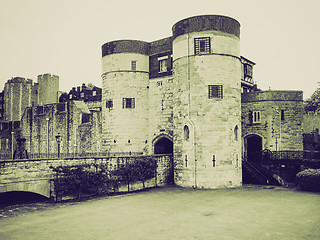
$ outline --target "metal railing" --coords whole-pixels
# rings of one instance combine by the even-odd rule
[[[262,151],[261,157],[262,155],[262,160],[307,160],[319,160],[320,162],[320,152],[318,151],[311,151],[306,150],[302,151]]]
[[[95,157],[93,158],[106,157],[111,157],[116,156],[114,157],[127,156],[138,156],[143,155],[143,152],[86,152],[82,153],[48,153],[50,154],[44,153],[28,153],[26,158],[23,159],[57,159],[76,158],[88,158]],[[12,160],[12,155],[10,154],[0,154],[0,159],[8,161],[8,160]],[[14,160],[18,159],[19,158],[14,158]]]
[[[269,184],[270,184],[270,181],[268,177],[258,169],[251,163],[247,161],[246,161],[242,164],[244,164],[249,168],[250,168],[252,172],[254,172],[261,178],[264,183]]]

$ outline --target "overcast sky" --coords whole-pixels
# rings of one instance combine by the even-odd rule
[[[171,36],[172,32],[172,26],[179,20],[196,15],[211,14],[224,15],[234,18],[241,23],[241,55],[256,63],[254,70],[254,78],[261,90],[303,90],[305,99],[311,95],[318,86],[320,78],[320,0],[314,0],[180,0],[162,0],[158,1],[148,0],[103,0],[0,0],[0,92],[3,88],[6,81],[14,77],[18,76],[37,80],[38,75],[48,73],[59,75],[60,79],[60,90],[68,91],[74,86],[91,83],[101,87],[101,45],[110,41],[122,39],[132,39],[148,41],[152,41]]]

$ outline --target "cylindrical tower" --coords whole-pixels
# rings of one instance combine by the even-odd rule
[[[232,187],[241,185],[242,178],[241,171],[241,81],[240,46],[240,24],[235,20],[229,17],[213,15],[204,15],[188,18],[177,22],[173,27],[173,60],[174,96],[174,140],[175,184],[182,186],[204,188]]]
[[[47,74],[41,74],[43,75],[38,75],[38,85],[39,83],[38,92],[38,105],[43,105],[47,104],[56,103],[58,102],[59,86],[59,76],[55,75]]]
[[[103,149],[112,152],[142,152],[147,153],[148,119],[148,91],[149,69],[149,60],[148,53],[149,45],[147,42],[132,40],[122,40],[105,43],[102,47],[102,99],[103,103],[102,112],[102,121]]]
[[[33,89],[34,87],[32,79],[27,79],[20,77],[16,77],[6,82],[4,89],[4,100],[5,104],[4,105],[5,109],[4,110],[4,114],[6,121],[20,121],[26,107],[30,107],[34,99],[32,95]]]

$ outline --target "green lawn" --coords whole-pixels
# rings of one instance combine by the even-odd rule
[[[179,239],[251,239],[255,240],[270,239],[276,240],[311,239],[320,239],[320,194],[301,192],[277,187],[273,189],[249,185],[235,189],[209,190],[195,190],[176,187],[156,188],[148,191],[95,199],[86,201],[72,205],[68,204],[33,212],[27,213],[21,216],[0,219],[0,239],[78,239],[162,239],[166,240]]]

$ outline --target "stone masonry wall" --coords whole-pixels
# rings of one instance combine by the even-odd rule
[[[44,195],[49,198],[54,196],[54,192],[53,185],[49,182],[55,177],[54,173],[50,167],[67,166],[73,166],[93,163],[98,164],[102,163],[108,165],[110,169],[114,169],[117,167],[118,163],[126,159],[132,161],[135,157],[110,157],[108,158],[96,158],[86,159],[82,158],[72,159],[56,159],[52,160],[48,159],[44,160],[26,160],[4,161],[0,162],[0,192],[17,191],[29,191]],[[157,162],[157,176],[153,180],[149,180],[146,184],[146,187],[161,186],[168,182],[169,173],[171,165],[171,157],[167,155],[159,155],[151,157]],[[142,184],[132,184],[129,190],[137,190],[142,188]],[[120,191],[127,191],[127,187],[118,189]]]
[[[103,74],[102,79],[102,119],[103,149],[112,152],[141,152],[148,153],[148,112],[149,108],[148,99],[148,88],[149,78],[148,69],[149,67],[148,56],[132,53],[119,53],[108,55],[103,57],[102,62],[102,70]],[[134,98],[134,108],[123,108],[123,98]],[[136,61],[136,69],[131,69],[131,61]],[[112,101],[112,107],[107,108],[106,101]]]
[[[172,90],[173,82],[173,77],[164,77],[162,78],[155,78],[150,80],[149,85],[149,135],[148,139],[153,140],[159,136],[159,135],[164,134],[172,138],[173,134],[173,88]],[[149,144],[149,153],[153,153],[153,144],[151,141]]]
[[[59,82],[59,76],[55,75],[48,74],[38,75],[39,92],[38,93],[39,99],[38,101],[39,105],[43,105],[47,104],[56,103],[58,102]]]
[[[43,106],[43,112],[39,114],[37,111],[37,107],[27,109],[21,120],[22,135],[26,140],[26,149],[31,157],[49,157],[51,153],[57,155],[58,147],[56,137],[59,133],[61,136],[60,152],[63,154],[70,154],[74,153],[79,154],[83,153],[100,152],[101,148],[101,113],[98,107],[92,111],[89,118],[89,122],[85,123],[82,123],[82,111],[76,107],[75,102],[58,103],[65,106],[63,111],[58,111],[58,104],[50,104]]]
[[[177,184],[183,186],[193,186],[204,188],[232,187],[241,185],[241,140],[234,135],[237,128],[237,133],[241,134],[241,104],[240,99],[241,95],[239,47],[239,39],[233,35],[217,32],[203,32],[180,36],[173,41],[174,71],[174,141],[175,179]],[[194,55],[194,38],[211,36],[211,54]],[[223,85],[223,98],[208,99],[208,85]],[[184,125],[190,129],[190,139],[184,139]],[[187,105],[190,98],[190,106]]]
[[[33,104],[37,104],[36,99],[36,94],[34,90],[37,86],[37,84],[33,84],[33,80],[17,77],[10,80],[5,84],[4,93],[5,110],[4,113],[6,121],[20,121],[21,117],[23,114],[26,107],[30,107]]]
[[[268,149],[273,151],[278,150],[303,150],[302,124],[303,120],[303,100],[301,91],[256,91],[258,92],[244,93],[242,95],[242,136],[245,137],[251,134],[259,134],[263,139],[263,149]],[[250,115],[252,111],[261,111],[261,123],[250,123]],[[281,110],[284,110],[283,120],[281,120]],[[280,132],[280,121],[281,123],[281,135]],[[281,136],[281,145],[280,142],[280,134]]]

